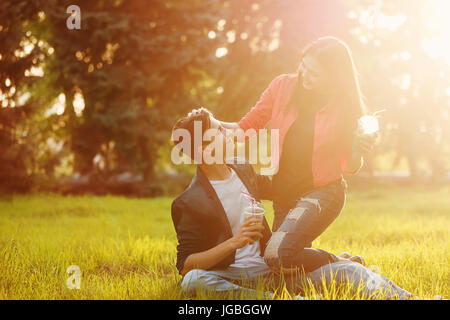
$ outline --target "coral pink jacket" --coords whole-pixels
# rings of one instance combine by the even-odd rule
[[[312,170],[314,187],[319,187],[341,178],[342,172],[352,174],[345,169],[345,161],[351,155],[352,149],[352,137],[345,137],[339,134],[338,127],[339,111],[339,107],[335,101],[331,101],[316,113],[312,160]],[[261,96],[260,100],[257,103],[238,123],[243,130],[253,129],[257,131],[264,128],[270,120],[272,129],[279,129],[279,137],[278,141],[272,141],[271,146],[271,155],[272,167],[277,170],[280,157],[282,152],[283,142],[287,132],[290,127],[297,118],[298,113],[293,107],[285,116],[283,111],[289,100],[298,79],[297,74],[284,74],[275,78]],[[278,142],[279,150],[279,154],[277,152],[275,142]]]

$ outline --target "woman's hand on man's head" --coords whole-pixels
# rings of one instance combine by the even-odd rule
[[[222,124],[221,121],[217,120],[209,110],[205,108],[201,107],[199,108],[194,109],[188,113],[188,117],[200,115],[203,112],[209,114],[211,126],[211,128],[220,128]]]
[[[202,112],[206,112],[206,113],[210,114],[211,117],[213,117],[212,113],[208,110],[206,108],[200,107],[201,108],[196,108],[189,112],[187,116],[189,117],[198,115]]]
[[[236,122],[227,122],[221,121],[215,118],[213,114],[208,110],[202,107],[194,109],[188,113],[188,117],[200,114],[202,110],[208,113],[209,113],[211,121],[213,124],[214,122],[213,127],[218,127],[222,126],[226,129],[237,130],[241,129],[238,123]]]

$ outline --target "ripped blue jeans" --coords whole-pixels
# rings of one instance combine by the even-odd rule
[[[346,192],[346,184],[345,180],[341,179],[325,186],[314,189],[304,194],[298,201],[294,208],[287,208],[274,204],[275,217],[272,236],[266,247],[264,259],[268,266],[276,273],[282,272],[293,272],[299,270],[305,272],[310,272],[330,263],[336,262],[338,257],[323,250],[311,248],[313,240],[323,233],[330,224],[337,218],[345,204]]]
[[[300,277],[285,277],[281,280],[274,275],[268,267],[242,269],[229,267],[221,270],[205,270],[195,269],[188,272],[183,279],[181,285],[185,293],[193,293],[204,290],[206,291],[225,292],[235,291],[242,294],[242,297],[248,299],[273,299],[274,293],[269,291],[265,292],[255,290],[255,284],[259,281],[273,283],[278,286],[278,281],[283,281],[293,294],[297,294],[303,288],[305,281],[309,281],[320,289],[324,284],[328,285],[334,281],[339,285],[350,285],[350,289],[355,293],[359,291],[361,295],[371,299],[410,299],[413,295],[405,290],[399,287],[389,279],[381,275],[375,273],[369,269],[357,263],[348,261],[350,262],[338,262],[326,265]],[[300,296],[295,296],[295,299],[300,300],[305,299]],[[246,280],[246,287],[242,286],[242,280]]]

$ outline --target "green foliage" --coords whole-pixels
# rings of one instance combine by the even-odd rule
[[[352,48],[370,110],[389,109],[382,117],[383,144],[377,148],[375,156],[394,152],[392,167],[406,158],[409,169],[414,176],[420,174],[421,164],[437,178],[448,172],[450,131],[448,124],[448,65],[443,58],[435,59],[425,52],[421,42],[434,34],[427,19],[431,14],[423,1],[366,1],[290,0],[190,1],[163,0],[103,1],[82,0],[76,3],[81,9],[81,30],[69,30],[66,25],[68,1],[5,0],[0,3],[0,86],[4,106],[0,108],[0,162],[0,183],[4,189],[28,190],[34,183],[49,185],[62,174],[79,173],[104,182],[124,171],[143,176],[145,183],[156,183],[155,170],[185,170],[181,168],[171,168],[167,152],[170,130],[176,119],[194,107],[202,105],[211,109],[220,120],[237,121],[250,109],[271,80],[278,74],[296,72],[300,53],[305,45],[319,36],[334,35],[344,39]],[[391,16],[400,12],[407,16],[406,22],[394,30],[375,28],[369,24],[380,14]],[[65,109],[59,112],[48,113],[62,92],[65,98]],[[392,84],[407,73],[411,76],[411,84],[406,90]],[[76,112],[74,100],[78,95],[84,99],[84,110]],[[222,57],[215,56],[217,48],[227,48],[227,54]],[[373,170],[376,163],[368,157],[365,168]],[[42,77],[32,72],[34,68],[42,68]],[[410,54],[410,59],[399,59],[406,52]],[[55,149],[49,141],[63,146]],[[354,19],[348,19],[349,10],[353,12]]]
[[[36,1],[32,3],[25,1],[1,1],[0,7],[0,92],[4,97],[1,102],[0,111],[0,191],[9,191],[9,189],[25,191],[29,189],[33,181],[32,172],[34,165],[34,149],[37,144],[36,138],[23,123],[36,111],[37,105],[32,103],[26,103],[19,109],[14,109],[16,98],[24,88],[35,82],[35,77],[25,77],[25,71],[40,64],[45,58],[45,53],[41,47],[36,46],[26,55],[22,53],[25,37],[30,41],[37,40],[32,33],[40,30],[37,25],[39,18],[38,13],[43,1]]]
[[[70,144],[75,156],[75,171],[85,174],[92,171],[92,160],[99,151],[104,158],[106,175],[128,170],[143,174],[146,181],[152,178],[158,148],[168,142],[168,133],[175,115],[193,103],[188,91],[184,87],[189,79],[195,80],[191,73],[191,68],[203,68],[212,61],[214,50],[204,50],[208,38],[204,36],[204,31],[213,26],[217,19],[212,7],[217,1],[195,2],[188,7],[177,1],[133,1],[101,2],[84,1],[77,3],[82,9],[82,30],[68,30],[64,27],[66,16],[59,6],[49,6],[47,20],[52,24],[49,44],[55,48],[54,62],[47,72],[59,74],[55,82],[67,96],[72,97],[77,90],[82,92],[86,105],[81,121],[76,121],[71,107],[67,109],[71,129]]]
[[[45,143],[49,135],[64,143],[65,152],[58,154],[59,159],[73,153],[73,171],[90,175],[98,173],[105,177],[125,171],[142,173],[146,182],[153,178],[158,148],[168,143],[169,133],[176,117],[198,102],[191,97],[190,90],[200,78],[196,71],[211,67],[215,59],[215,50],[206,32],[214,27],[218,19],[216,13],[219,1],[194,1],[188,5],[180,1],[78,1],[82,14],[82,30],[69,30],[66,26],[67,15],[65,9],[70,5],[71,1],[2,1],[2,29],[0,35],[4,40],[0,49],[2,69],[1,74],[2,92],[7,78],[13,82],[8,87],[29,84],[24,88],[32,91],[31,101],[41,107],[41,116],[62,92],[65,96],[66,106],[62,114],[34,119],[46,123],[43,134],[39,134],[40,141]],[[44,59],[36,46],[32,53],[17,62],[13,52],[20,47],[20,41],[32,40],[34,36],[45,43],[41,49],[51,48],[51,56]],[[37,84],[33,83],[23,73],[33,66],[42,66],[45,75]],[[81,115],[75,113],[72,103],[76,93],[83,96],[85,107]],[[92,162],[97,154],[104,165],[99,167]],[[10,131],[0,128],[2,134],[9,135]],[[30,146],[36,156],[38,146]],[[15,101],[17,96],[11,96],[8,101]],[[31,30],[32,22],[39,26]],[[5,114],[10,111],[1,109],[0,113]],[[43,168],[47,163],[40,163],[38,167]],[[13,139],[8,145],[18,144]],[[19,126],[11,126],[11,131]]]

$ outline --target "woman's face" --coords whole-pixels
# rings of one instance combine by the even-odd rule
[[[330,87],[329,84],[329,80],[327,74],[323,69],[319,62],[315,57],[309,56],[305,56],[302,61],[300,67],[300,71],[302,75],[303,81],[303,85],[305,89],[310,90],[322,92],[328,92]]]

